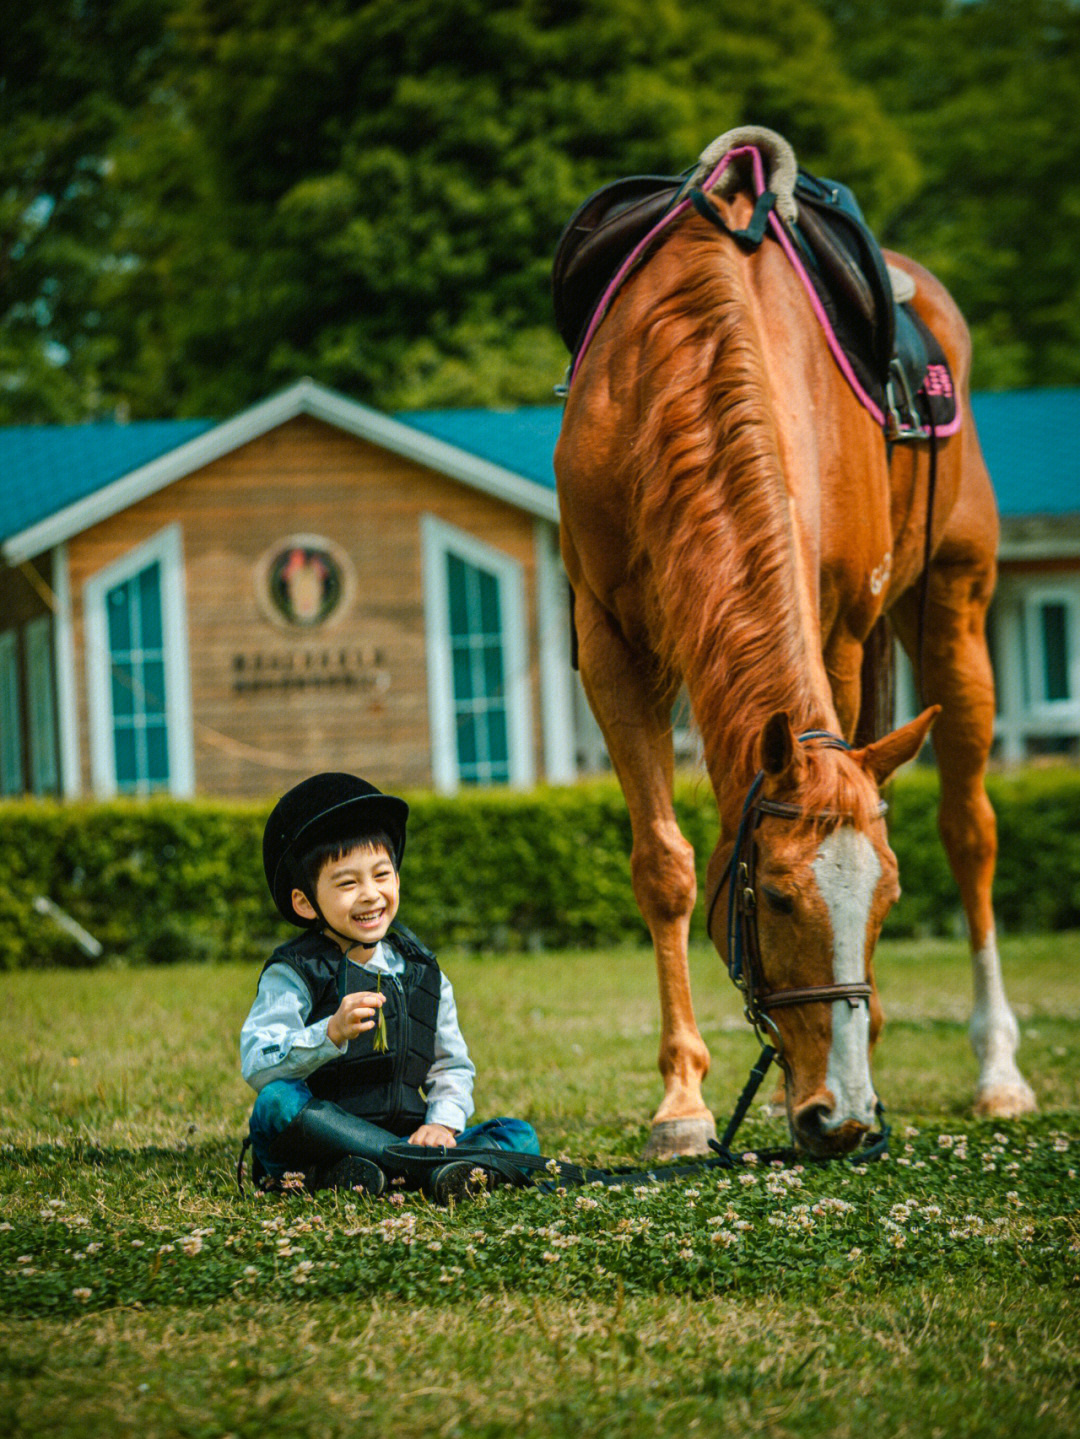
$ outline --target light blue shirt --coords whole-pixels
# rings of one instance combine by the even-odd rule
[[[311,1009],[311,997],[301,977],[286,963],[270,964],[260,979],[256,997],[239,1037],[243,1079],[257,1091],[275,1079],[305,1079],[324,1063],[347,1053],[348,1042],[339,1047],[327,1035],[328,1018],[308,1026],[306,1021]],[[443,1125],[457,1133],[464,1129],[473,1111],[472,1095],[475,1072],[458,1020],[452,985],[442,972],[435,1045],[435,1057],[423,1086],[427,1101],[426,1123]],[[395,975],[403,973],[406,963],[389,944],[380,943],[364,961],[364,967]]]

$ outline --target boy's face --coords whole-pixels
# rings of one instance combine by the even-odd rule
[[[336,933],[332,936],[345,951],[358,942],[373,945],[385,936],[397,912],[399,903],[399,877],[390,856],[383,847],[360,846],[324,866],[317,881],[316,897],[322,917]],[[304,919],[318,918],[310,902],[300,889],[294,889],[292,895],[293,906]]]

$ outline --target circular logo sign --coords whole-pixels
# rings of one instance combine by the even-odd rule
[[[296,628],[314,628],[326,622],[341,605],[349,585],[350,568],[346,556],[331,542],[316,536],[298,535],[283,541],[264,556],[258,567],[257,587],[264,607],[277,622]]]

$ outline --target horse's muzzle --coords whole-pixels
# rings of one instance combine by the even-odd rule
[[[869,1129],[869,1124],[851,1117],[835,1121],[833,1104],[829,1100],[817,1099],[802,1105],[792,1118],[792,1130],[796,1146],[816,1158],[829,1158],[848,1154],[856,1149]]]

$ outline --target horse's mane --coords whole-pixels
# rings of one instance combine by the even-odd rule
[[[640,378],[641,429],[635,449],[635,542],[652,582],[652,618],[661,663],[684,679],[702,732],[725,732],[726,762],[746,774],[756,768],[755,747],[763,721],[774,711],[787,710],[796,726],[810,728],[836,722],[807,648],[809,633],[816,633],[816,616],[809,627],[798,579],[800,559],[761,355],[737,262],[727,246],[692,233],[701,222],[691,217],[669,241],[664,254],[637,278],[647,286],[663,276],[674,276],[663,294],[652,293],[643,345],[646,367]]]

